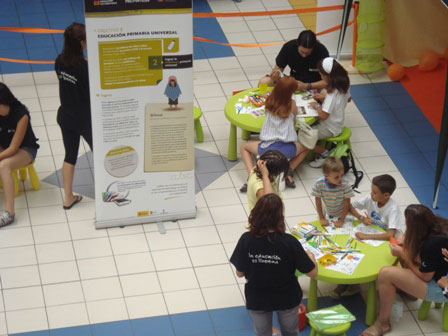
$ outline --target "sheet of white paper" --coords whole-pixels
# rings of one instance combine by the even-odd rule
[[[338,228],[339,227],[335,227],[334,223],[339,219],[335,218],[329,218],[327,215],[326,218],[329,222],[330,224],[326,228],[327,232],[332,235],[345,234],[353,235],[354,230],[353,227],[353,220],[351,216],[347,216],[345,221],[342,227]]]
[[[362,260],[364,256],[364,254],[358,253],[348,253],[342,260],[342,257],[346,254],[336,255],[337,261],[338,262],[334,265],[328,266],[325,268],[335,271],[349,275],[352,275]]]
[[[375,228],[371,226],[367,226],[361,223],[354,228],[354,233],[359,232],[366,234],[379,234],[384,233],[384,232]],[[372,246],[378,246],[382,245],[386,241],[378,240],[363,240],[363,242]]]

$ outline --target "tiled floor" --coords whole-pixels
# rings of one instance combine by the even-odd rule
[[[243,281],[236,278],[228,259],[247,222],[247,198],[237,190],[247,177],[241,161],[232,164],[226,160],[229,125],[223,114],[223,106],[232,91],[256,86],[259,78],[269,72],[280,47],[247,48],[212,47],[195,41],[194,83],[195,87],[195,104],[202,109],[205,143],[196,143],[197,218],[166,223],[167,234],[160,235],[155,224],[100,230],[94,230],[93,176],[91,155],[86,155],[86,145],[82,146],[75,181],[77,191],[87,196],[69,212],[62,209],[62,195],[57,171],[61,168],[64,153],[59,129],[55,117],[59,102],[56,77],[52,71],[46,72],[36,66],[20,66],[2,62],[0,78],[30,110],[33,127],[39,138],[41,147],[34,165],[42,182],[41,191],[34,191],[26,181],[16,199],[17,217],[15,224],[0,231],[0,334],[61,335],[253,335],[249,317],[244,307]],[[370,191],[370,180],[376,175],[387,172],[396,178],[399,187],[393,196],[402,208],[411,203],[430,200],[436,134],[400,84],[390,83],[384,73],[370,76],[351,75],[354,103],[350,103],[346,112],[346,125],[352,129],[352,142],[358,165],[366,174],[359,188],[362,193]],[[195,21],[195,35],[229,43],[279,42],[295,37],[304,26],[296,15],[265,17],[205,19]],[[63,28],[79,15],[80,0],[46,1],[28,8],[23,0],[2,0],[1,25]],[[296,189],[284,191],[287,224],[292,225],[317,218],[310,190],[320,171],[302,164],[296,171]],[[418,302],[405,302],[403,317],[399,322],[393,322],[393,335],[442,335],[441,310],[432,310],[427,321],[417,321]],[[194,0],[195,11],[254,11],[292,8],[287,0],[244,0],[240,4],[227,0]],[[10,48],[0,47],[0,57],[40,59],[56,53],[60,45],[60,36],[54,34],[50,54],[31,52],[36,41],[29,36],[20,37],[18,43],[4,32],[0,38],[10,39]],[[52,18],[69,3],[73,10],[66,20],[29,21],[42,11]],[[441,214],[448,209],[445,178],[442,191]],[[320,294],[325,296],[334,286],[320,282]],[[363,328],[362,316],[350,333],[355,336]],[[362,306],[362,298],[357,295],[353,306],[358,314]],[[308,279],[299,278],[306,297],[308,290]],[[0,195],[0,209],[4,201]]]

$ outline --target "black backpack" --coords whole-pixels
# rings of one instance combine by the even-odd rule
[[[351,169],[353,174],[355,177],[355,181],[352,185],[352,188],[354,191],[360,193],[356,190],[364,175],[362,171],[357,170],[352,152],[349,148],[347,144],[343,144],[339,143],[338,145],[334,145],[330,150],[329,156],[340,158],[344,166],[344,175]]]

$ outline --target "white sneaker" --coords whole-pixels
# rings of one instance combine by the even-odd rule
[[[308,163],[310,167],[314,168],[318,168],[322,167],[323,163],[326,158],[321,155],[319,155],[315,160],[311,161]]]
[[[11,224],[14,222],[15,216],[16,215],[11,215],[6,209],[0,217],[0,228]]]

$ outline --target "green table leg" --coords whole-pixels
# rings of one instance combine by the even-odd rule
[[[309,294],[307,304],[307,308],[308,312],[311,312],[317,310],[317,280],[315,279],[310,279]]]
[[[246,140],[250,140],[251,134],[251,132],[246,130],[242,130],[242,139],[248,141]]]
[[[425,320],[427,317],[429,311],[431,307],[432,303],[431,301],[423,301],[420,306],[418,313],[418,319],[421,320]]]
[[[237,159],[237,139],[236,126],[232,124],[230,126],[230,130],[228,146],[228,160],[231,161],[236,161]]]
[[[204,136],[202,127],[199,119],[195,120],[194,121],[194,128],[196,133],[197,141],[201,143],[204,141]]]
[[[376,316],[376,283],[377,282],[373,281],[369,283],[368,288],[367,300],[366,315],[365,323],[370,326],[371,325],[375,322]]]

